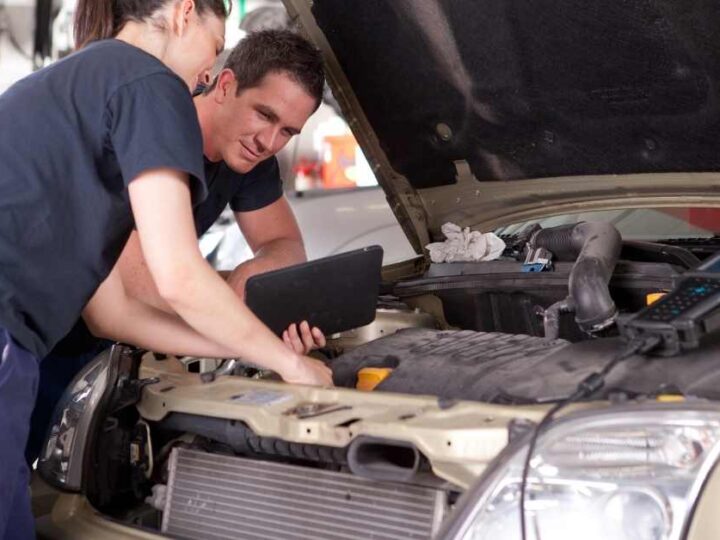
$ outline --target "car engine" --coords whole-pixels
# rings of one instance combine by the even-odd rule
[[[374,324],[331,337],[323,356],[332,367],[337,388],[361,388],[363,370],[380,370],[384,375],[358,400],[403,394],[429,400],[408,414],[398,414],[394,421],[417,421],[418,409],[441,415],[463,401],[501,405],[550,404],[571,395],[580,380],[607,364],[622,346],[616,321],[645,307],[648,295],[672,289],[675,278],[701,261],[690,249],[658,243],[624,242],[610,224],[600,223],[531,231],[506,240],[509,247],[501,260],[483,263],[432,264],[422,275],[385,284]],[[107,399],[87,451],[85,490],[95,509],[121,522],[182,538],[232,538],[241,527],[246,538],[427,538],[434,533],[466,486],[447,473],[463,461],[442,465],[409,439],[352,435],[353,428],[362,419],[348,404],[308,402],[284,409],[283,417],[302,421],[346,411],[333,428],[344,430],[349,444],[297,442],[258,433],[252,422],[220,417],[217,413],[197,414],[175,409],[154,419],[147,412],[145,388],[153,388],[155,403],[176,391],[175,386],[141,374],[149,353],[115,347],[120,374]],[[712,340],[696,351],[672,358],[629,358],[610,374],[602,391],[593,399],[632,400],[668,394],[720,399],[719,371],[714,360],[720,352],[720,342]],[[151,373],[175,372],[179,382],[188,371],[197,373],[197,384],[211,384],[229,376],[273,381],[274,375],[234,360],[173,359],[154,354]],[[247,391],[230,397],[235,403],[282,406],[281,391]],[[447,441],[446,455],[452,456],[452,441]],[[507,443],[505,429],[500,447]]]

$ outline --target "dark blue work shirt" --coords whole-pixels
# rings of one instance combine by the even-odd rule
[[[16,83],[0,97],[0,326],[7,328],[13,338],[38,357],[42,357],[71,329],[90,297],[112,269],[133,227],[127,184],[146,170],[165,167],[189,173],[194,201],[202,201],[206,194],[202,156],[202,138],[190,93],[184,82],[155,57],[119,40],[107,40],[96,43]]]
[[[252,170],[244,174],[238,173],[229,168],[225,162],[211,162],[205,159],[205,173],[208,190],[208,196],[204,202],[195,208],[195,220],[198,237],[205,233],[217,219],[228,204],[234,212],[247,212],[261,209],[278,200],[283,195],[282,181],[280,176],[278,162],[274,156],[256,165]]]

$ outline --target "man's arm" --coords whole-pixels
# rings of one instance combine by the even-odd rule
[[[275,202],[263,208],[252,211],[235,213],[237,223],[254,254],[254,258],[239,265],[228,277],[228,283],[240,297],[244,297],[245,283],[250,276],[307,261],[301,233],[291,208],[286,198],[282,196]]]
[[[194,330],[176,315],[166,313],[128,295],[124,287],[118,266],[117,265],[97,290],[83,311],[83,317],[91,332],[96,336],[107,337],[158,352],[186,356],[203,356],[220,358],[233,357],[235,352],[210,341]]]

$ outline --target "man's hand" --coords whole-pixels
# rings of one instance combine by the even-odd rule
[[[311,329],[307,321],[304,321],[298,325],[293,322],[288,329],[284,331],[282,337],[284,342],[290,349],[299,354],[304,355],[315,349],[324,347],[326,344],[325,336],[319,328],[315,327]]]
[[[322,362],[313,358],[299,355],[296,359],[292,366],[288,366],[280,375],[285,382],[293,384],[300,384],[329,387],[333,386],[332,371]]]

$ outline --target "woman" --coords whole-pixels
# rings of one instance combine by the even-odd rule
[[[38,360],[68,331],[80,313],[96,335],[128,342],[158,351],[213,356],[241,357],[278,372],[287,381],[314,384],[331,384],[330,372],[324,365],[289,349],[256,319],[199,254],[190,205],[205,196],[201,137],[189,91],[223,46],[223,20],[226,14],[223,0],[79,0],[76,30],[78,43],[92,42],[79,52],[14,84],[0,99],[0,352],[0,431],[4,438],[0,450],[0,538],[32,538],[32,527],[23,452],[36,385]],[[127,296],[113,266],[133,226],[137,229],[145,258],[161,295],[180,317],[157,311]]]

